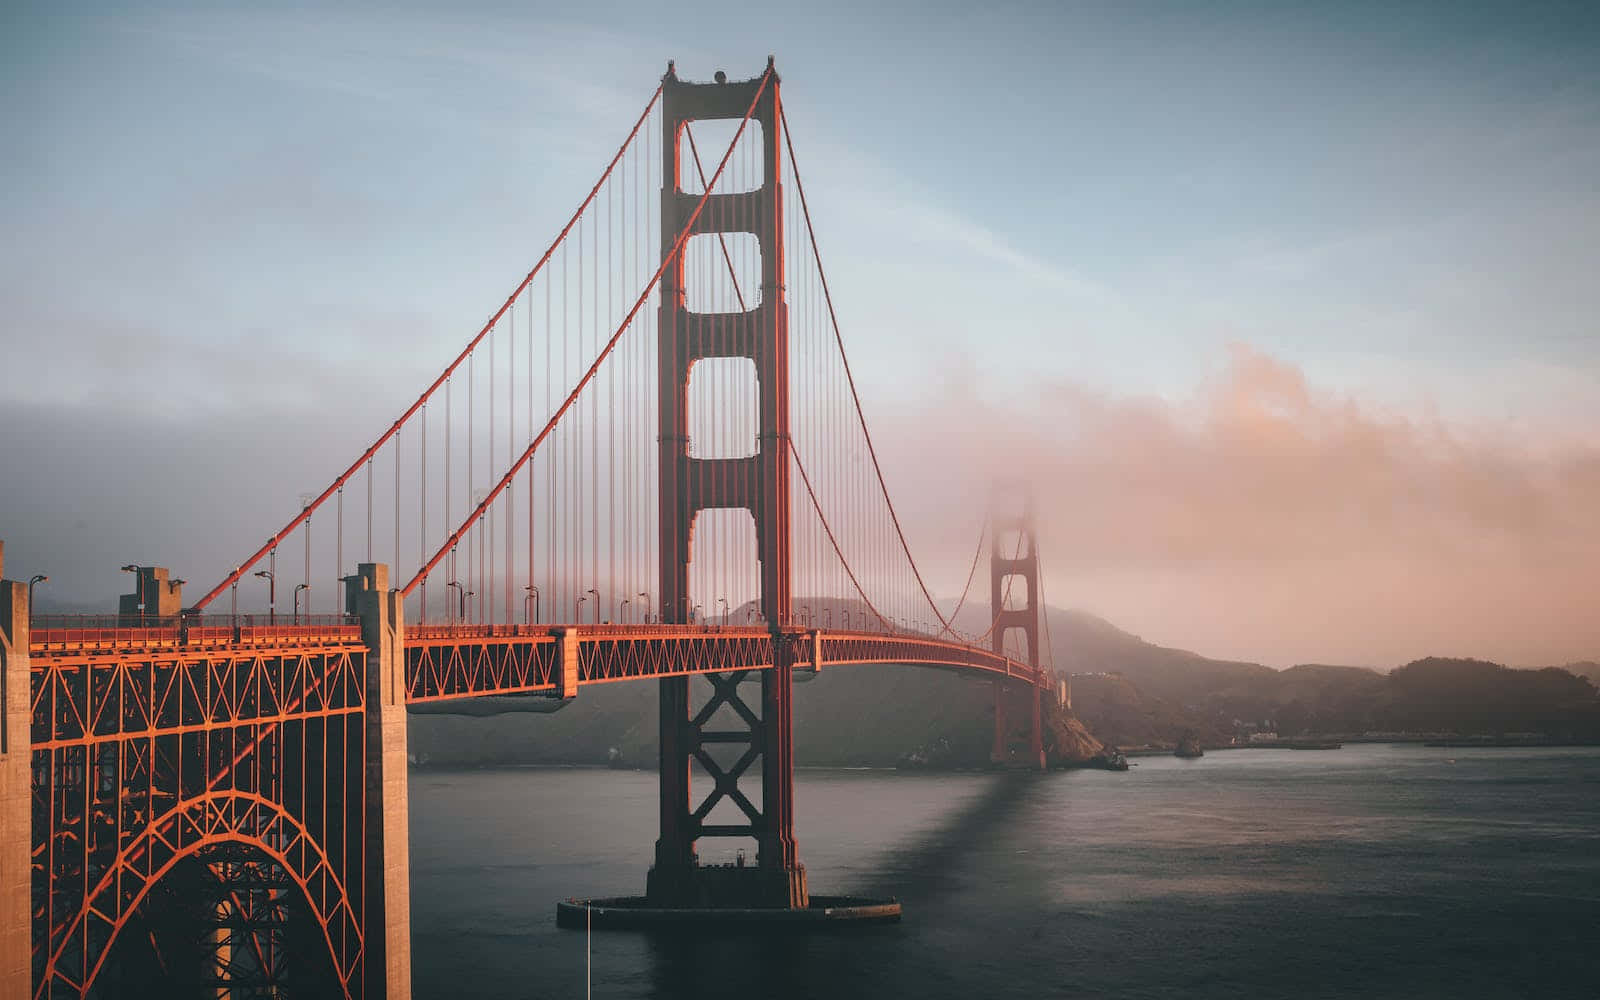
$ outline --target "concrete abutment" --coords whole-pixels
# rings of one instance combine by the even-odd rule
[[[361,563],[355,576],[345,578],[347,611],[359,617],[366,647],[365,696],[366,796],[364,930],[365,949],[363,983],[366,1000],[409,1000],[411,993],[409,827],[403,597],[389,586],[389,569],[385,564]]]
[[[29,591],[25,582],[5,580],[0,581],[0,1000],[25,1000],[32,997],[31,966],[31,735],[30,728]],[[0,576],[3,576],[3,542],[0,542]]]

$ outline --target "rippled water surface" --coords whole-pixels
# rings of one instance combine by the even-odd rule
[[[887,772],[801,771],[797,784],[798,840],[813,893],[896,894],[906,906],[902,924],[848,933],[777,939],[706,933],[693,937],[610,931],[593,937],[594,997],[1427,997],[1600,997],[1600,749],[1451,749],[1350,745],[1339,751],[1243,750],[1211,753],[1198,761],[1141,757],[1130,772],[914,776]],[[579,768],[412,772],[413,978],[417,997],[583,997],[585,935],[555,929],[554,904],[568,895],[640,894],[656,831],[656,775]]]

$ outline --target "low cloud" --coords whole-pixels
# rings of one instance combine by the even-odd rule
[[[980,508],[990,481],[1024,476],[1037,499],[1050,602],[1093,610],[1156,641],[1269,662],[1340,661],[1386,666],[1431,653],[1487,656],[1522,664],[1592,658],[1600,648],[1600,610],[1593,595],[1593,572],[1600,558],[1600,442],[1576,433],[1549,441],[1390,413],[1317,387],[1295,366],[1236,344],[1222,368],[1184,401],[1111,395],[1070,381],[1041,381],[1036,392],[995,404],[972,385],[946,384],[936,405],[887,415],[879,451],[895,461],[892,482],[902,496],[933,497],[907,515],[917,539],[950,541],[934,554],[940,580],[958,576],[972,549],[952,529]]]
[[[1428,654],[1480,656],[1523,666],[1566,662],[1600,655],[1600,604],[1593,595],[1600,550],[1600,444],[1591,428],[1537,435],[1522,428],[1481,429],[1393,411],[1321,388],[1293,365],[1237,345],[1219,368],[1182,399],[1114,394],[1074,381],[1037,378],[998,401],[984,387],[952,374],[919,400],[868,411],[877,446],[911,543],[934,593],[952,597],[964,582],[994,481],[1024,477],[1038,503],[1048,603],[1091,611],[1154,642],[1269,663],[1338,662],[1388,667]],[[130,561],[164,563],[203,586],[219,577],[292,512],[299,494],[321,488],[389,419],[392,391],[321,407],[267,408],[262,418],[227,410],[194,417],[112,395],[0,404],[0,418],[22,433],[0,438],[0,537],[7,541],[7,576],[49,572],[51,600],[103,606],[124,583],[115,567]],[[356,551],[363,509],[358,495],[348,516],[346,556]],[[388,505],[385,473],[380,478],[380,516]],[[981,567],[975,599],[987,597]],[[319,602],[335,597],[318,583]],[[322,519],[318,545],[330,540]]]

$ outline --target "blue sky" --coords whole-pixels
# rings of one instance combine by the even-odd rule
[[[6,301],[4,413],[25,415],[33,441],[0,444],[0,456],[76,485],[78,513],[28,541],[18,524],[62,505],[44,488],[12,486],[0,522],[12,558],[46,562],[117,509],[74,464],[117,445],[120,435],[176,441],[145,464],[231,447],[239,431],[352,425],[350,451],[410,399],[513,286],[584,192],[672,57],[688,77],[755,75],[772,52],[869,414],[890,423],[961,373],[962,389],[1002,407],[1021,397],[1040,407],[1059,384],[1170,410],[1179,424],[1237,378],[1241,348],[1298,372],[1328,406],[1356,406],[1383,422],[1426,421],[1514,463],[1553,453],[1590,461],[1600,425],[1600,7],[1590,4],[1172,4],[828,5],[766,10],[687,4],[451,4],[447,6],[11,5],[0,17],[0,121],[10,145],[0,165],[0,296]],[[1199,644],[1222,636],[1167,623],[1160,599],[1135,594],[1097,609],[1158,639]],[[61,586],[87,596],[118,582],[90,566],[89,550]],[[1286,635],[1272,655],[1309,659],[1337,651]],[[156,479],[135,475],[149,511],[166,505]]]

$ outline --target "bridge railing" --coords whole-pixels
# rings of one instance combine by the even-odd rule
[[[350,615],[207,615],[157,616],[106,614],[52,614],[33,616],[30,623],[30,649],[37,653],[140,649],[153,650],[203,646],[244,645],[266,646],[323,641],[342,642],[361,638],[360,620]]]

